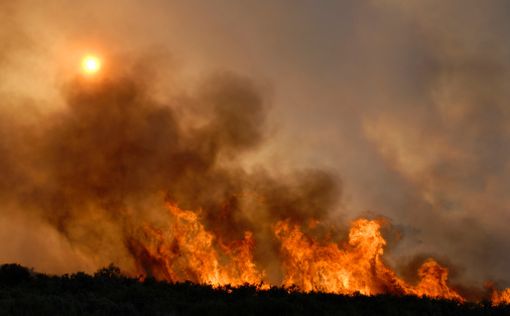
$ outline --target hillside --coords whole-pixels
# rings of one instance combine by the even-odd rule
[[[0,315],[244,315],[376,315],[380,316],[391,315],[446,315],[450,316],[489,315],[510,315],[510,306],[493,307],[488,303],[476,304],[472,303],[460,304],[452,301],[406,296],[379,295],[370,297],[361,295],[347,296],[319,293],[301,293],[276,287],[266,290],[258,290],[253,286],[244,286],[236,288],[227,287],[217,288],[189,283],[175,283],[159,282],[149,278],[143,281],[123,276],[117,267],[112,266],[102,269],[91,275],[80,272],[71,275],[53,276],[35,272],[17,264],[0,265]]]

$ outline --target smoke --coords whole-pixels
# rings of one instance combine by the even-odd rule
[[[244,153],[257,148],[264,138],[264,122],[268,106],[255,86],[250,80],[227,73],[219,73],[208,78],[187,99],[204,114],[193,119],[179,119],[183,116],[191,117],[179,104],[159,104],[149,93],[147,77],[141,83],[133,70],[129,69],[99,81],[87,78],[77,78],[65,85],[62,91],[66,105],[64,109],[39,119],[36,126],[26,126],[3,120],[0,129],[5,136],[1,147],[3,176],[1,184],[2,200],[14,204],[21,212],[31,212],[52,225],[76,247],[87,254],[98,257],[101,263],[113,261],[129,270],[138,258],[132,257],[127,246],[132,235],[145,224],[150,223],[160,226],[165,224],[164,201],[174,203],[185,209],[200,210],[208,229],[229,240],[241,238],[245,230],[255,231],[262,238],[269,240],[267,228],[277,219],[290,218],[303,221],[309,218],[323,218],[338,198],[336,180],[326,173],[312,170],[278,179],[263,171],[248,173],[242,169],[239,160]]]
[[[390,81],[385,85],[394,95],[389,102],[380,102],[380,108],[368,110],[362,120],[364,133],[388,168],[400,177],[404,190],[410,193],[404,208],[388,216],[408,222],[408,226],[419,227],[419,232],[409,233],[411,239],[416,238],[416,246],[423,252],[433,252],[443,257],[449,257],[458,266],[476,267],[476,271],[466,271],[470,277],[493,278],[500,274],[503,262],[510,260],[500,251],[509,247],[501,223],[508,221],[508,200],[503,193],[508,187],[508,122],[510,118],[507,104],[509,99],[508,46],[502,39],[508,27],[506,19],[501,12],[508,10],[508,4],[498,1],[490,1],[481,5],[474,2],[451,2],[447,4],[434,1],[424,4],[405,4],[389,1],[381,8],[401,14],[410,26],[409,30],[402,33],[415,38],[405,42],[406,58],[400,61],[401,67],[407,67],[396,82]]]
[[[390,263],[415,262],[399,271],[406,276],[425,254],[441,258],[456,269],[452,279],[478,285],[485,279],[496,279],[506,286],[510,244],[507,239],[509,172],[508,43],[508,4],[504,1],[430,1],[423,3],[390,0],[366,2],[356,1],[316,5],[298,1],[267,4],[256,2],[237,4],[227,1],[174,3],[125,1],[121,14],[115,4],[89,1],[81,6],[48,1],[45,7],[30,1],[2,5],[0,97],[0,183],[3,217],[18,216],[41,218],[74,245],[69,252],[85,253],[96,265],[133,260],[125,241],[137,233],[138,223],[149,222],[156,226],[167,219],[161,201],[173,201],[184,209],[199,210],[209,230],[233,240],[241,238],[244,230],[252,230],[257,240],[256,257],[272,262],[276,246],[268,231],[270,222],[290,217],[299,222],[314,216],[334,224],[366,214],[380,214],[390,219],[403,237],[391,247]],[[137,67],[113,67],[120,74],[95,86],[69,76],[84,45],[136,56],[144,63],[151,60],[159,75],[164,64],[139,52],[154,44],[169,47],[176,59],[169,72],[185,73],[143,77]],[[274,95],[256,85],[271,81]],[[17,258],[24,257],[34,250],[27,246]],[[172,98],[160,98],[160,92],[171,92]],[[249,75],[252,80],[231,74]]]

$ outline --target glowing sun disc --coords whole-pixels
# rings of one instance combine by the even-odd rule
[[[88,55],[83,58],[82,63],[82,69],[84,73],[89,74],[93,74],[98,72],[101,68],[101,60],[97,57],[92,55]]]

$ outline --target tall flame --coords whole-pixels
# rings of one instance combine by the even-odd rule
[[[251,232],[246,232],[242,240],[228,245],[220,245],[213,234],[205,229],[196,212],[181,209],[173,204],[168,204],[168,209],[173,221],[166,230],[157,229],[147,225],[143,227],[141,240],[131,240],[130,246],[136,257],[141,259],[137,262],[140,272],[148,271],[154,278],[172,281],[190,281],[217,286],[229,284],[233,286],[238,286],[245,283],[254,284],[261,284],[263,273],[257,270],[252,258],[253,238]]]
[[[279,221],[274,225],[275,238],[280,242],[280,258],[283,271],[281,286],[305,292],[319,291],[323,292],[350,295],[354,294],[373,295],[388,293],[398,295],[412,295],[453,300],[463,302],[464,298],[448,284],[448,270],[433,259],[427,259],[417,271],[419,281],[415,284],[411,284],[402,279],[385,263],[383,258],[386,242],[381,233],[382,221],[363,219],[352,221],[347,241],[343,243],[327,242],[317,240],[303,232],[300,226],[287,220]],[[200,221],[200,212],[180,209],[177,205],[169,203],[167,207],[171,219],[167,228],[156,228],[150,225],[142,226],[140,233],[129,241],[128,246],[134,255],[138,272],[160,279],[174,282],[181,281],[189,281],[216,286],[251,284],[263,288],[270,287],[265,274],[254,261],[253,251],[256,245],[252,232],[246,231],[242,239],[231,242],[224,242],[207,229]],[[510,288],[502,291],[493,290],[492,303],[496,305],[510,302]]]
[[[321,244],[317,241],[304,235],[297,225],[292,226],[287,222],[278,222],[275,231],[282,244],[286,274],[283,284],[288,287],[294,285],[305,291],[321,291],[342,294],[349,294],[360,293],[366,295],[372,295],[385,293],[408,294],[464,301],[461,296],[447,285],[448,270],[440,265],[432,259],[428,259],[419,270],[420,282],[415,286],[410,285],[398,277],[382,260],[386,243],[380,231],[382,222],[376,220],[358,219],[352,223],[349,235],[348,244],[342,247],[335,243]]]
[[[493,305],[497,306],[498,305],[506,304],[510,304],[510,288],[506,288],[505,290],[499,291],[495,289],[493,290],[491,300]]]
[[[454,300],[463,301],[464,299],[455,291],[449,287],[447,283],[448,279],[448,269],[439,265],[434,259],[427,259],[418,270],[418,274],[421,279],[415,288],[410,291],[410,293],[420,296],[425,296],[436,297]]]
[[[282,253],[284,257],[283,262],[286,274],[283,282],[283,286],[296,286],[304,291],[320,291],[344,294],[350,294],[358,292],[367,296],[384,292],[380,284],[379,275],[384,274],[386,268],[380,260],[385,242],[379,232],[380,223],[361,219],[354,222],[351,228],[349,236],[349,242],[346,249],[341,249],[335,242],[322,245],[304,234],[297,225],[291,225],[288,221],[278,222],[275,227],[275,233],[281,244]]]

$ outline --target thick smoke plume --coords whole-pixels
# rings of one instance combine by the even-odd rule
[[[290,218],[305,229],[313,226],[312,218],[335,224],[371,212],[390,218],[403,238],[388,242],[391,254],[386,257],[410,283],[419,279],[415,269],[431,255],[452,267],[449,279],[479,288],[484,280],[494,279],[499,287],[508,286],[509,241],[508,237],[510,176],[509,125],[509,3],[501,0],[480,1],[468,0],[413,2],[397,0],[333,2],[319,6],[302,0],[275,3],[223,1],[219,2],[124,1],[122,13],[116,3],[92,0],[85,3],[22,0],[0,3],[0,181],[1,197],[0,237],[14,242],[5,243],[0,255],[46,271],[63,272],[115,262],[127,270],[156,274],[165,272],[153,268],[165,262],[153,256],[137,262],[148,246],[164,244],[177,252],[176,244],[155,243],[159,234],[181,226],[171,221],[173,206],[197,212],[204,226],[195,226],[222,238],[221,245],[243,240],[247,246],[254,240],[254,260],[272,281],[281,279],[279,248],[272,223]],[[53,82],[62,83],[84,51],[93,46],[105,52],[121,51],[136,54],[154,44],[164,46],[192,63],[192,75],[218,68],[269,80],[275,87],[273,115],[268,115],[267,97],[252,81],[227,74],[217,75],[166,103],[153,92],[160,88],[186,90],[191,81],[172,81],[172,74],[155,79],[130,69],[98,84],[73,79],[54,96]],[[342,185],[327,172],[308,170],[277,175],[296,166],[328,167],[342,176]],[[240,160],[254,158],[268,169],[244,169]],[[265,123],[271,123],[281,129],[269,138]],[[62,109],[53,103],[62,95],[66,101]],[[33,249],[51,252],[46,257]],[[331,237],[325,228],[320,237]],[[166,68],[157,60],[157,70]],[[296,232],[290,222],[288,232]]]
[[[425,258],[417,269],[419,279],[412,284],[400,278],[383,260],[386,243],[381,233],[385,220],[360,219],[352,223],[348,240],[339,240],[331,226],[317,229],[318,224],[329,223],[328,217],[340,194],[338,180],[326,172],[309,170],[276,177],[261,169],[249,173],[241,164],[243,154],[257,147],[264,139],[264,122],[268,106],[252,81],[227,73],[216,74],[207,79],[188,98],[176,98],[169,104],[161,104],[151,93],[149,76],[140,81],[132,69],[116,72],[110,68],[110,75],[94,78],[80,76],[65,84],[62,92],[66,107],[45,116],[41,116],[30,125],[10,120],[3,121],[0,128],[6,136],[2,144],[4,176],[1,183],[2,201],[20,212],[43,220],[57,230],[74,247],[97,264],[112,262],[120,265],[127,273],[171,281],[190,281],[215,285],[278,284],[306,291],[320,291],[349,294],[357,292],[369,295],[383,293],[426,295],[463,301],[463,297],[448,284],[448,270],[431,259]]]
[[[200,110],[202,117],[184,120],[182,116],[186,109],[178,104],[159,104],[150,95],[147,82],[140,82],[132,72],[127,71],[122,74],[97,81],[79,77],[64,86],[63,91],[66,107],[62,110],[38,119],[33,126],[4,119],[0,124],[2,134],[0,171],[3,175],[0,189],[3,202],[15,204],[18,210],[43,218],[60,232],[77,248],[99,258],[102,263],[112,260],[129,270],[138,258],[131,256],[131,242],[142,226],[148,223],[160,226],[166,222],[165,200],[185,209],[199,210],[207,229],[230,241],[241,238],[246,230],[254,232],[258,239],[272,240],[267,235],[275,220],[291,218],[302,222],[309,218],[322,219],[337,200],[339,192],[337,182],[331,175],[320,171],[303,171],[278,180],[266,172],[247,173],[238,163],[242,154],[258,146],[264,138],[264,122],[268,106],[254,84],[249,80],[225,73],[215,75],[205,81],[191,97],[191,107]],[[271,259],[272,254],[269,248],[259,255]]]

